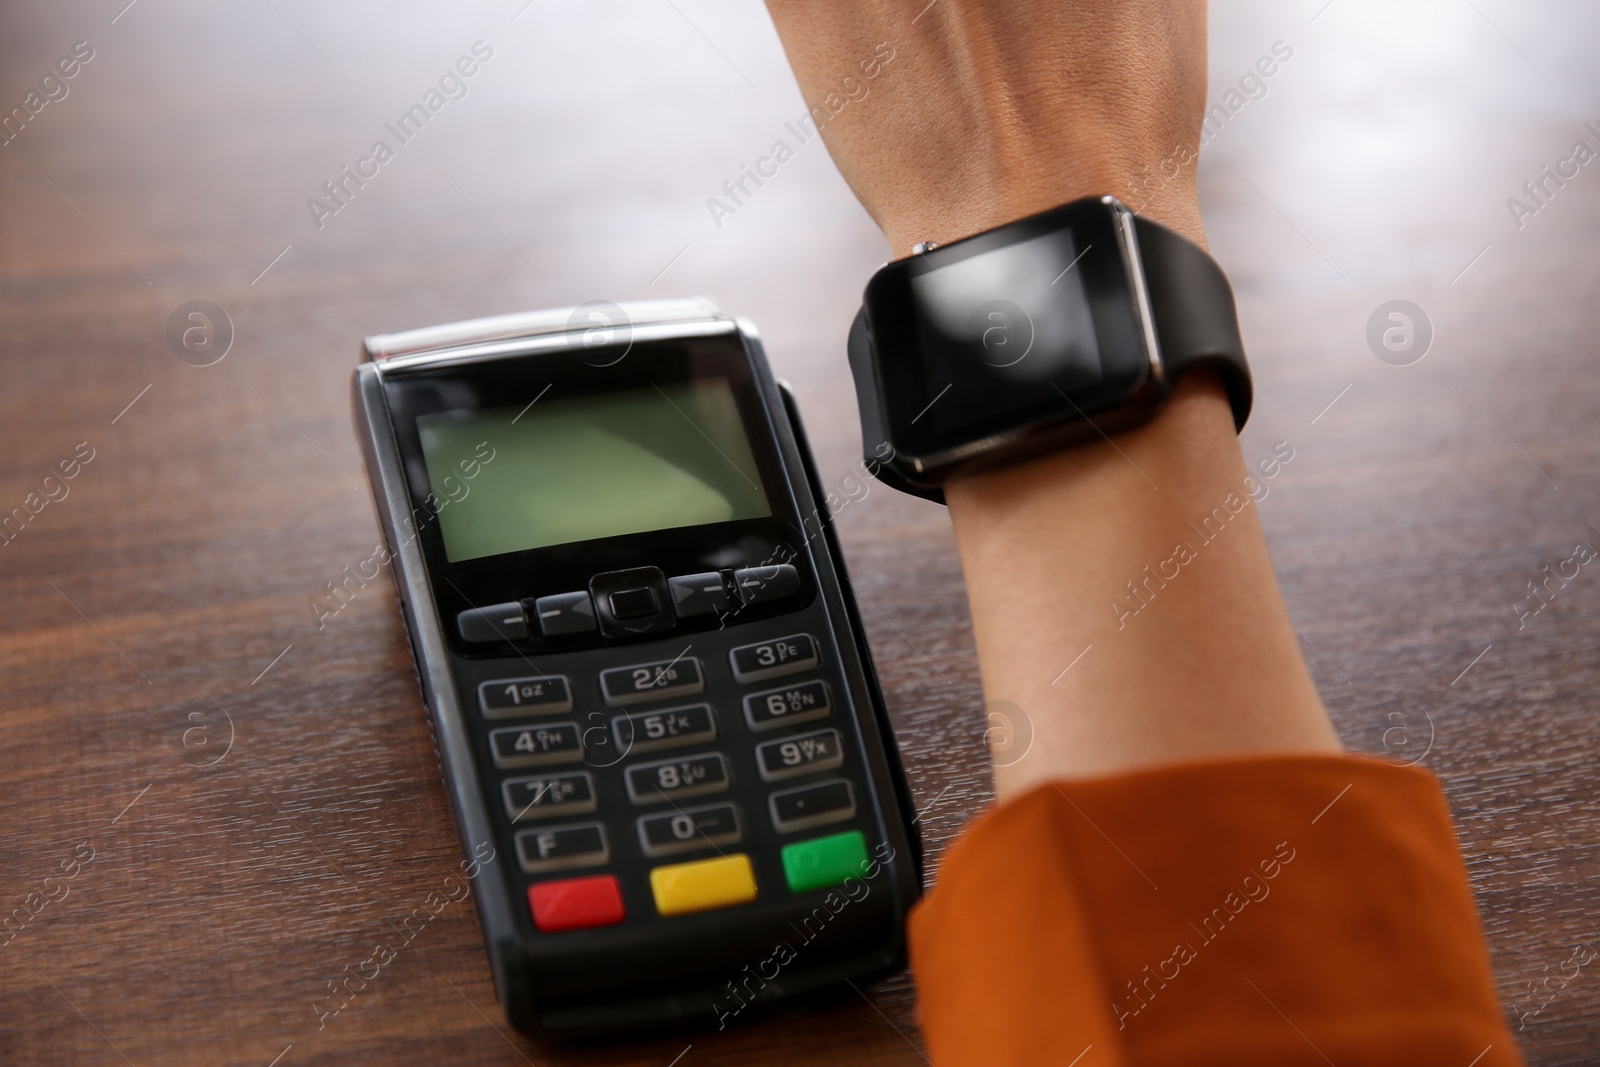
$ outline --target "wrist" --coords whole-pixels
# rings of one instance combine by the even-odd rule
[[[1183,375],[1166,409],[1154,421],[1117,437],[944,485],[965,573],[986,697],[1015,704],[1031,722],[1030,754],[996,770],[1002,797],[1039,782],[1225,752],[1330,750],[1337,745],[1280,602],[1226,397],[1211,373]],[[925,0],[767,0],[785,49],[836,164],[901,259],[921,240],[945,244],[1084,197],[1112,195],[1145,216],[1203,245],[1194,176],[1205,91],[1205,0],[1080,0],[928,4]],[[841,85],[851,103],[832,106]]]
[[[1020,708],[1032,746],[1024,756],[995,766],[996,792],[1004,800],[1051,779],[1093,776],[1166,762],[1250,752],[1334,751],[1338,748],[1281,603],[1226,397],[1217,379],[1200,371],[1182,380],[1168,408],[1152,422],[1117,439],[950,482],[944,488],[965,576],[986,699]]]
[[[1198,148],[1194,133],[1129,98],[1114,116],[1089,112],[1039,85],[1012,86],[1014,98],[965,105],[972,113],[963,120],[948,119],[932,124],[910,150],[902,139],[872,146],[856,143],[894,127],[894,116],[858,115],[855,129],[836,130],[829,143],[847,179],[882,228],[896,258],[907,256],[916,242],[949,243],[1084,197],[1114,196],[1134,210],[1205,246],[1194,176]],[[886,93],[879,109],[888,112],[895,99]]]
[[[911,254],[914,243],[926,241],[943,245],[1085,197],[1114,196],[1136,212],[1161,223],[1204,248],[1206,241],[1194,185],[1186,176],[1156,187],[1133,161],[1084,155],[1071,166],[1039,166],[1040,173],[1021,178],[980,171],[948,171],[931,180],[933,187],[893,188],[876,201],[880,224],[897,259]]]

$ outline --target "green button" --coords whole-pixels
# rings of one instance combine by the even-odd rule
[[[781,856],[789,890],[797,893],[834,886],[853,876],[859,877],[868,864],[868,855],[863,834],[856,830],[784,846]]]

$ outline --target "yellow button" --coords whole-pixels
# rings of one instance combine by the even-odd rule
[[[656,906],[661,916],[672,916],[732,906],[749,902],[757,898],[757,888],[750,859],[744,853],[715,858],[657,867],[650,872],[650,880]]]

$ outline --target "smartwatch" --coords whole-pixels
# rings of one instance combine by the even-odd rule
[[[1078,200],[943,246],[919,244],[913,256],[886,264],[871,278],[848,340],[849,359],[856,385],[867,469],[891,487],[943,502],[942,484],[956,475],[990,469],[1103,438],[1149,421],[1163,408],[1181,375],[1199,366],[1215,369],[1226,388],[1237,428],[1242,428],[1251,407],[1252,384],[1240,337],[1232,290],[1220,266],[1202,248],[1108,196]]]

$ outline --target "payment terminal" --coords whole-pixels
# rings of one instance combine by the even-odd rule
[[[511,1024],[533,1037],[593,1037],[680,1025],[722,1027],[807,991],[886,974],[904,965],[904,920],[922,885],[912,810],[856,609],[792,398],[772,379],[754,328],[702,301],[659,301],[507,316],[368,338],[352,387],[355,416],[434,738],[500,1000]]]

